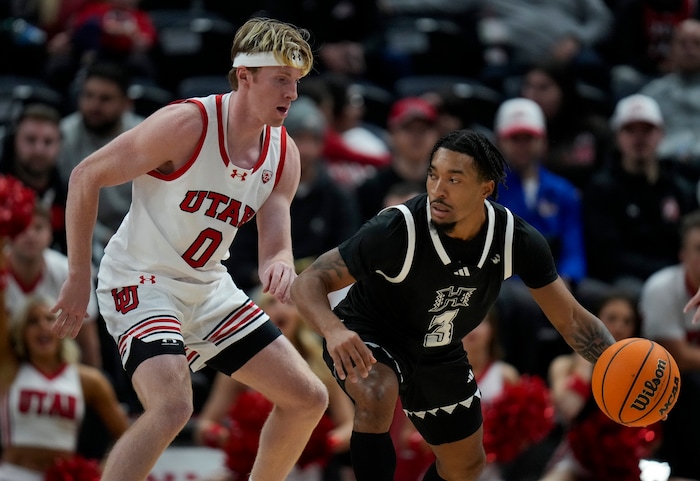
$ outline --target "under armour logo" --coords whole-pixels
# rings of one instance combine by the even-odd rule
[[[241,182],[246,180],[247,172],[242,172],[244,173],[239,174],[237,169],[233,169],[231,174],[231,178],[235,178],[240,177]]]
[[[500,259],[500,254],[496,254],[490,259],[493,264],[497,264],[499,263],[501,258]]]
[[[119,290],[117,289],[112,289],[111,293],[113,297],[116,311],[125,314],[138,306],[139,302],[137,290],[138,286],[134,285],[125,287]]]
[[[154,275],[150,275],[149,277],[143,276],[145,275],[140,275],[139,277],[140,281],[139,282],[140,284],[144,284],[147,282],[151,284],[155,284],[156,282],[156,276]]]

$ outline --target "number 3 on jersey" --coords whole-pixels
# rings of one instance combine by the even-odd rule
[[[453,333],[453,322],[458,313],[458,310],[449,310],[432,317],[429,327],[429,331],[425,336],[423,345],[427,348],[438,347],[447,345],[452,341]]]

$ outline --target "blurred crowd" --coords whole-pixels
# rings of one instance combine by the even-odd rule
[[[661,341],[673,354],[683,374],[683,392],[676,421],[665,425],[656,455],[688,479],[700,479],[697,464],[700,440],[681,442],[681,432],[695,432],[700,419],[690,406],[700,395],[700,330],[681,309],[700,286],[700,74],[700,6],[696,0],[276,0],[233,2],[209,0],[0,0],[0,173],[14,176],[35,191],[41,204],[30,227],[6,247],[8,307],[34,292],[55,297],[67,273],[64,215],[69,173],[81,160],[167,103],[178,99],[228,91],[229,53],[234,30],[253,15],[278,18],[309,30],[316,58],[314,71],[301,81],[285,126],[299,148],[302,165],[301,182],[291,207],[293,245],[298,271],[348,237],[379,210],[424,192],[428,158],[435,141],[450,130],[468,128],[487,134],[509,161],[507,185],[496,200],[537,228],[550,243],[560,275],[585,306],[596,312],[612,291],[630,301],[630,311],[640,306],[640,327],[633,333]],[[568,382],[551,378],[554,360],[574,366],[571,351],[529,296],[520,279],[505,282],[496,308],[500,359],[520,375],[536,375],[561,390]],[[133,416],[141,409],[95,306],[78,339],[83,362],[99,369],[109,378],[122,405]],[[565,412],[558,421],[560,428],[510,467],[498,468],[498,476],[514,481],[536,479],[557,464],[550,459],[576,413]],[[95,264],[130,206],[130,184],[102,189],[93,244]],[[237,285],[254,295],[259,288],[255,222],[242,226],[226,264]],[[193,374],[196,418],[207,403],[216,374],[208,368]],[[84,432],[83,452],[88,456],[106,450],[106,430],[96,418]],[[348,458],[336,452],[324,479],[347,479]],[[201,434],[183,433],[184,443],[200,440]]]

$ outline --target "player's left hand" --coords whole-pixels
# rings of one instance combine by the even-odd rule
[[[291,303],[291,297],[290,292],[292,283],[296,279],[297,275],[293,265],[280,261],[276,261],[270,265],[261,273],[260,278],[263,292],[268,293],[275,296],[280,302],[287,303]]]

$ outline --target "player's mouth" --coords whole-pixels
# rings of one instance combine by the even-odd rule
[[[437,218],[443,218],[448,214],[451,209],[449,206],[440,201],[433,201],[430,205],[431,209],[431,213],[432,217]]]

